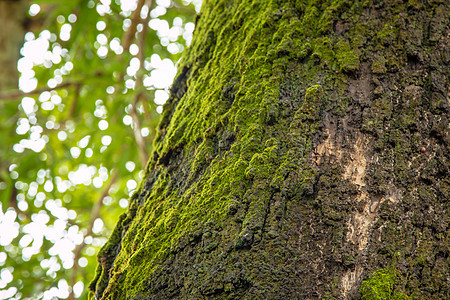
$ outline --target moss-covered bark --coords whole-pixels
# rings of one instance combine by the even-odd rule
[[[346,299],[361,298],[444,299],[448,297],[449,120],[448,79],[449,43],[449,11],[447,1],[253,0],[209,0],[204,3],[192,46],[187,50],[163,117],[145,179],[109,241],[100,252],[98,272],[91,286],[98,299]]]

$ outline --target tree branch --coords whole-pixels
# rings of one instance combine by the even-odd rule
[[[48,88],[50,87],[44,88],[36,89],[30,92],[23,92],[19,90],[8,91],[3,93],[0,93],[0,101],[14,101],[20,98],[28,96],[37,95],[42,93],[46,91],[51,91],[60,89],[68,87],[74,85],[80,85],[80,83],[76,82],[65,82],[53,88]]]
[[[144,4],[145,4],[146,0],[138,0],[137,7],[133,13],[131,19],[131,24],[127,31],[124,32],[124,35],[122,41],[122,46],[124,49],[124,51],[129,51],[129,47],[130,47],[134,39],[134,36],[137,30],[137,26],[142,20],[140,16],[141,11]]]
[[[133,102],[130,110],[130,114],[133,120],[134,124],[134,132],[135,138],[137,145],[142,167],[145,168],[148,160],[147,150],[144,137],[142,135],[141,131],[142,127],[138,112],[136,107],[142,97],[143,92],[138,90],[143,86],[143,75],[142,75],[145,71],[144,67],[145,53],[145,43],[147,35],[148,30],[148,26],[146,26],[150,19],[150,11],[152,7],[154,2],[150,0],[147,4],[149,8],[149,11],[145,19],[141,19],[139,15],[140,23],[144,24],[143,30],[139,34],[137,43],[139,48],[138,57],[140,61],[140,68],[137,74],[136,81],[136,88],[138,91]],[[145,106],[145,102],[143,105]]]

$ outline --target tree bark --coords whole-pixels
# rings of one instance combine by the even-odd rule
[[[145,178],[109,240],[99,253],[99,267],[91,288],[98,299],[366,299],[446,299],[449,295],[448,275],[449,265],[449,124],[448,76],[449,48],[449,7],[447,1],[377,1],[211,0],[205,2],[198,20],[193,44],[186,52],[161,121],[153,155],[147,167]]]
[[[26,1],[0,0],[0,91],[4,91],[6,89],[16,89],[18,80],[17,62],[19,58],[19,51],[22,46],[25,32],[24,27],[24,20],[26,15],[25,2]]]

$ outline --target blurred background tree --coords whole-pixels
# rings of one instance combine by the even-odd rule
[[[8,58],[20,72],[17,90],[10,86],[17,76],[11,72],[5,77],[9,84],[2,85],[0,80],[0,218],[0,299],[61,299],[87,298],[87,285],[94,275],[96,264],[96,253],[105,241],[118,217],[127,207],[129,195],[136,189],[146,165],[157,123],[176,71],[176,63],[181,53],[191,42],[195,14],[199,12],[201,0],[66,0],[62,1],[42,0],[38,1],[22,1],[24,18],[19,18],[25,30],[19,41],[24,40],[19,61],[11,54]],[[9,15],[4,6],[0,6],[0,19],[8,22]],[[17,34],[10,34],[10,38],[18,39]]]

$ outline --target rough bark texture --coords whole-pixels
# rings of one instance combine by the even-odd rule
[[[395,299],[446,299],[449,295],[449,213],[449,84],[448,73],[449,51],[449,7],[447,1],[329,1],[207,0],[199,17],[193,43],[180,66],[180,73],[172,88],[172,95],[165,109],[155,146],[156,150],[139,191],[133,196],[128,212],[122,216],[109,241],[100,252],[98,272],[91,286],[98,299]]]
[[[23,42],[24,34],[25,34],[24,29],[23,22],[26,16],[25,1],[0,0],[0,91],[17,88],[18,75],[17,66],[17,62],[19,58],[19,50]]]

